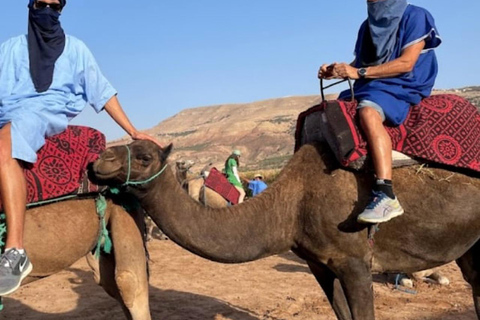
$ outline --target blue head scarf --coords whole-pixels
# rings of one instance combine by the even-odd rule
[[[367,18],[368,27],[365,29],[367,34],[363,38],[363,42],[359,59],[363,66],[379,65],[389,61],[397,41],[397,35],[400,23],[404,13],[408,5],[406,0],[380,0],[373,2],[367,2],[368,10],[368,20]]]
[[[63,52],[65,45],[65,35],[59,20],[60,13],[48,7],[41,9],[34,9],[34,0],[30,0],[28,7],[29,7],[28,42],[30,72],[33,83],[37,92],[41,93],[48,90],[53,80],[53,75],[55,62]],[[66,0],[60,0],[63,9],[66,4]]]

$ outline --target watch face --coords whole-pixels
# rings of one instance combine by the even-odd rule
[[[358,74],[363,77],[364,77],[366,73],[366,69],[365,68],[361,68],[358,70]]]

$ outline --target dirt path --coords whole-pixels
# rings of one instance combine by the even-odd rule
[[[192,255],[169,241],[156,240],[148,244],[152,260],[150,288],[152,319],[174,320],[335,320],[334,316],[322,292],[304,263],[290,253],[240,265],[225,265],[214,263]],[[119,305],[94,283],[86,263],[83,258],[67,270],[45,279],[29,284],[10,297],[5,299],[5,310],[0,313],[0,319],[30,320],[34,319],[57,320],[69,319],[108,320],[124,319]],[[414,295],[394,290],[393,285],[383,283],[385,277],[375,277],[375,304],[377,319],[440,320],[476,320],[470,288],[463,280],[455,264],[450,264],[441,270],[450,278],[451,284],[446,287],[424,283],[417,286],[418,293]]]

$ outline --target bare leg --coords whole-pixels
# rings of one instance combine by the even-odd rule
[[[378,179],[385,179],[392,180],[392,144],[391,139],[384,127],[380,114],[374,108],[368,107],[359,109],[360,120],[361,126],[367,138],[370,152],[371,152],[375,171]]]
[[[235,186],[235,187],[240,193],[240,194],[239,198],[238,203],[242,203],[244,200],[246,194],[245,190],[241,187]]]
[[[0,197],[6,214],[8,231],[7,234],[6,248],[12,248],[23,249],[23,239],[24,225],[26,206],[26,181],[21,164],[18,160],[12,158],[11,133],[11,124],[9,123],[0,130]]]

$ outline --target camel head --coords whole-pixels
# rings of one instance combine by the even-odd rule
[[[187,160],[181,159],[176,161],[176,167],[177,171],[186,172],[188,172],[195,163],[193,160]]]
[[[119,185],[129,185],[139,181],[145,181],[156,175],[165,167],[167,159],[172,149],[172,143],[165,148],[161,148],[151,141],[143,140],[136,140],[128,145],[116,146],[106,149],[94,163],[92,169],[92,175],[95,181],[100,184],[104,184],[112,186]]]

